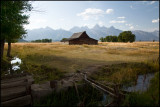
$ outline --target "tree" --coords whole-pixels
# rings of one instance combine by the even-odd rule
[[[7,57],[8,57],[12,56],[10,55],[11,51],[11,43],[17,42],[19,38],[21,38],[23,34],[26,34],[26,31],[22,28],[24,27],[18,26],[17,27],[15,26],[17,29],[12,29],[14,30],[10,32],[6,38],[6,40],[8,43]],[[11,37],[13,38],[10,38]]]
[[[116,36],[112,36],[112,42],[118,42],[118,37]]]
[[[106,36],[106,40],[107,42],[111,42],[112,40],[112,36]]]
[[[120,33],[118,37],[118,42],[123,42],[122,34]]]
[[[7,50],[10,52],[6,52],[9,54],[7,55],[10,55],[11,47],[11,42],[13,42],[17,39],[21,38],[26,32],[23,27],[24,24],[28,24],[28,20],[27,20],[29,16],[24,14],[25,12],[33,10],[32,9],[32,8],[31,4],[27,1],[2,1],[1,4],[1,34],[0,43],[1,59],[3,56],[4,44],[5,40],[7,41],[9,45],[8,44],[9,49]]]
[[[107,42],[117,42],[118,40],[117,36],[115,36],[109,35],[111,36],[106,36],[106,38],[105,38]]]
[[[52,42],[52,39],[41,39],[43,40],[37,39],[39,40],[30,41],[33,42],[40,43],[44,43],[49,42],[47,43]]]
[[[105,42],[105,38],[101,37],[100,40],[101,42]]]
[[[121,42],[134,42],[135,40],[135,35],[131,33],[133,32],[129,31],[125,31],[121,33],[120,33],[118,37],[118,41]]]

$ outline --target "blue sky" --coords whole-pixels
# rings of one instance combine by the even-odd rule
[[[54,29],[63,29],[68,30],[75,26],[80,26],[78,27],[87,26],[91,28],[97,24],[107,27],[113,26],[118,29],[125,30],[136,30],[151,31],[158,30],[159,28],[159,1],[32,1],[33,10],[37,10],[42,12],[39,12],[35,11],[29,12],[30,16],[29,20],[30,24],[24,26],[27,29],[44,28],[48,26]]]

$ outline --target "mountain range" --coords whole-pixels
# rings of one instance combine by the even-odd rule
[[[59,41],[63,38],[69,38],[74,33],[79,32],[86,31],[87,34],[92,38],[99,40],[100,37],[105,37],[109,35],[114,35],[118,36],[119,34],[120,33],[124,31],[117,29],[116,28],[112,26],[107,28],[107,27],[102,26],[102,27],[98,25],[96,25],[92,28],[88,28],[87,26],[81,27],[74,27],[69,30],[68,31],[63,29],[59,29],[55,30],[49,27],[36,29],[28,30],[27,31],[26,39],[25,37],[24,40],[31,41],[31,40],[44,39],[46,38],[51,39],[54,41]],[[131,32],[136,35],[136,41],[140,41],[138,40],[145,41],[150,41],[154,40],[158,41],[159,39],[159,32],[160,31],[156,30],[152,32],[148,32],[139,30],[135,30]]]

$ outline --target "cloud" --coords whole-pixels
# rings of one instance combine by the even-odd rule
[[[87,27],[91,24],[84,24],[82,25],[83,27],[87,26]]]
[[[94,28],[92,27],[95,25],[85,23],[85,24],[82,25],[82,27]]]
[[[97,19],[101,16],[103,16],[104,12],[103,10],[94,8],[88,8],[86,9],[85,10],[85,11],[77,14],[77,16],[80,16],[84,19],[82,20],[87,20],[91,18],[96,19],[94,20],[99,20]]]
[[[156,1],[137,1],[135,2],[131,5],[130,6],[131,9],[137,9],[142,7],[142,5],[147,5],[145,6],[154,5],[152,4],[156,3]]]
[[[151,5],[155,3],[157,1],[141,1],[142,4]]]
[[[159,21],[159,19],[154,19],[153,18],[152,23],[158,23]]]
[[[125,19],[125,17],[123,16],[121,17],[116,17],[119,19]]]
[[[124,24],[127,26],[132,26],[132,24]]]
[[[130,4],[130,8],[133,9],[137,9],[139,7],[135,5],[133,5],[135,6],[131,5]]]
[[[108,14],[110,14],[114,12],[114,10],[112,9],[107,9],[106,12]]]
[[[99,21],[98,24],[99,26],[103,26],[104,25],[102,21]]]
[[[131,4],[130,8],[133,9],[133,6]]]
[[[134,29],[134,26],[130,26],[130,29]]]
[[[157,1],[152,1],[148,4],[153,4]]]
[[[131,24],[126,24],[124,25],[129,26],[129,29],[134,29],[134,26]]]
[[[119,21],[115,20],[113,20],[108,23],[126,23],[126,21],[124,20]]]

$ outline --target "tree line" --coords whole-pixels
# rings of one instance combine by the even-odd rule
[[[48,43],[52,42],[52,39],[41,39],[43,40],[39,39],[38,40],[34,40],[30,42],[41,43]]]
[[[102,36],[100,39],[100,41],[103,42],[134,42],[136,38],[134,34],[133,35],[131,31],[124,31],[120,33],[119,36],[115,36],[114,34],[114,36],[110,35],[103,38]]]

